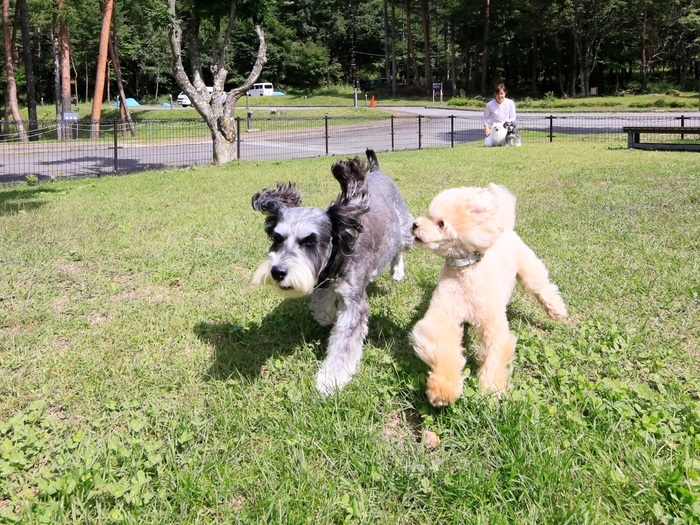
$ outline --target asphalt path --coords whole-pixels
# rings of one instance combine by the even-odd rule
[[[337,156],[361,153],[369,146],[377,151],[391,151],[455,145],[483,140],[482,112],[434,106],[380,106],[376,110],[385,116],[394,115],[394,119],[329,125],[328,137],[323,125],[308,128],[258,132],[241,132],[240,159],[247,160],[284,159],[323,156]],[[82,140],[45,143],[10,143],[0,145],[0,184],[26,180],[27,175],[34,174],[40,178],[63,177],[125,173],[169,167],[212,163],[212,145],[209,138],[145,143],[121,142],[115,154],[112,142]],[[545,141],[551,132],[556,136],[584,134],[612,134],[620,138],[623,126],[639,124],[678,126],[681,113],[661,112],[617,113],[581,113],[519,112],[518,123],[521,129],[541,134],[541,141]],[[313,109],[305,107],[252,106],[256,111],[281,109],[286,112]],[[690,119],[686,125],[699,125],[700,112],[683,111],[683,116]]]

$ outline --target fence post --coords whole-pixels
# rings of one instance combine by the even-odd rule
[[[450,115],[451,127],[451,146],[453,149],[454,145],[454,115]]]
[[[418,115],[418,150],[422,149],[422,115]]]
[[[113,159],[113,172],[116,173],[118,172],[118,128],[117,119],[113,119],[113,152],[114,150]]]
[[[550,117],[545,117],[545,118],[550,120],[549,127],[549,141],[552,142],[553,142],[553,119],[556,118],[552,115],[548,116]]]
[[[394,124],[394,117],[392,114],[390,118],[391,122],[391,148],[393,152],[395,149],[395,143]]]
[[[241,144],[240,123],[240,117],[235,117],[236,125],[237,148],[237,157],[240,161],[241,157]]]
[[[329,138],[328,123],[328,119],[329,119],[328,115],[324,115],[325,127],[325,153],[327,157],[329,153]]]
[[[680,118],[681,126],[681,128],[685,127],[684,124],[685,119],[684,115],[682,115],[679,117],[676,118]],[[685,139],[684,138],[684,134],[682,132],[681,134],[681,140]]]

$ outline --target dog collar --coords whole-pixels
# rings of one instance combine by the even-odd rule
[[[459,268],[463,267],[470,266],[478,262],[483,258],[483,254],[476,252],[474,254],[459,258],[446,258],[446,264],[454,268]]]

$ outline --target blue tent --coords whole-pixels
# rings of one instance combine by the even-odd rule
[[[142,106],[133,98],[127,98],[126,101],[126,105],[129,107],[133,107]],[[119,107],[120,105],[120,101],[118,100],[112,105]]]

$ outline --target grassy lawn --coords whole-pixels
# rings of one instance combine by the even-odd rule
[[[359,373],[340,395],[324,400],[316,393],[314,376],[330,330],[315,325],[306,299],[286,300],[251,284],[251,275],[268,250],[262,216],[251,209],[251,194],[277,181],[297,181],[308,205],[326,206],[339,191],[329,171],[333,158],[247,163],[0,189],[0,523],[366,523],[370,524],[495,523],[698,523],[700,519],[700,347],[699,178],[696,153],[640,151],[602,143],[551,144],[510,148],[464,147],[378,154],[383,170],[395,178],[415,216],[425,213],[431,198],[445,187],[502,182],[518,197],[517,231],[547,265],[568,306],[572,318],[564,325],[549,321],[533,299],[517,289],[509,308],[510,329],[519,336],[512,392],[501,403],[480,395],[473,374],[467,378],[464,398],[444,410],[430,408],[424,393],[427,370],[413,354],[406,335],[425,311],[442,262],[431,253],[415,250],[406,255],[406,279],[396,284],[385,272],[369,287],[370,329]],[[427,447],[420,435],[430,429],[442,440],[436,448]],[[464,345],[471,348],[473,333],[468,329]]]

